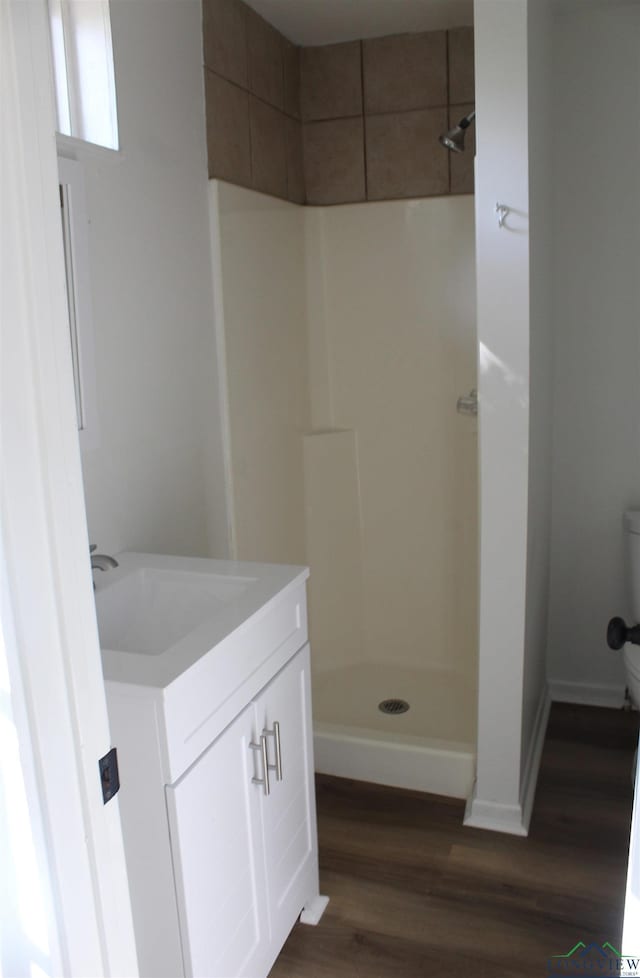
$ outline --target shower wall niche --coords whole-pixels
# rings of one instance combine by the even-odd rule
[[[323,771],[465,797],[473,781],[476,718],[477,548],[476,419],[456,413],[456,399],[476,385],[473,197],[469,196],[380,202],[325,208],[306,208],[214,180],[211,187],[219,339],[226,368],[228,431],[228,475],[235,557],[310,564],[310,616],[317,767]],[[387,697],[408,700],[411,709],[400,715],[383,715],[377,705]]]

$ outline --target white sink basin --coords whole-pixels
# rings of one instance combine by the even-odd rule
[[[112,716],[124,704],[137,703],[141,715],[150,709],[156,719],[148,721],[162,745],[165,784],[172,784],[307,639],[305,583],[309,573],[307,568],[290,566],[129,553],[117,554],[119,567],[95,574],[97,616],[105,682]]]
[[[97,616],[101,647],[117,651],[153,655],[163,653],[198,627],[219,614],[221,607],[237,600],[256,581],[256,577],[238,577],[211,573],[140,566],[97,592]]]
[[[256,617],[282,589],[309,575],[306,568],[278,565],[168,556],[125,552],[117,555],[119,567],[94,574],[97,618],[105,679],[165,689],[203,656],[222,647],[227,639]]]

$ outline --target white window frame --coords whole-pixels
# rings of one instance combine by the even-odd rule
[[[92,306],[87,213],[83,166],[80,162],[59,156],[58,161],[59,186],[64,197],[63,220],[63,235],[69,318],[69,328],[76,400],[76,410],[81,447],[83,451],[96,449],[99,444],[99,426],[97,404],[94,333]]]
[[[114,151],[119,151],[118,116],[109,0],[47,0],[48,5],[55,92],[57,111],[57,130],[63,135]]]

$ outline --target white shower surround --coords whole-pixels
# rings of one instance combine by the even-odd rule
[[[219,350],[226,366],[228,482],[234,556],[249,559],[306,562],[311,565],[310,604],[317,767],[319,771],[463,797],[470,793],[475,765],[477,532],[476,511],[476,421],[455,413],[456,398],[476,384],[473,197],[451,197],[308,209],[216,181],[210,182]],[[412,704],[403,717],[383,716],[376,707],[380,699],[403,694]],[[342,710],[334,711],[335,690],[343,691]]]

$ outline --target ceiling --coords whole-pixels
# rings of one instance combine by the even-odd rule
[[[473,24],[473,0],[248,0],[249,5],[287,37],[298,44],[308,46],[326,44],[361,38],[469,25]]]

